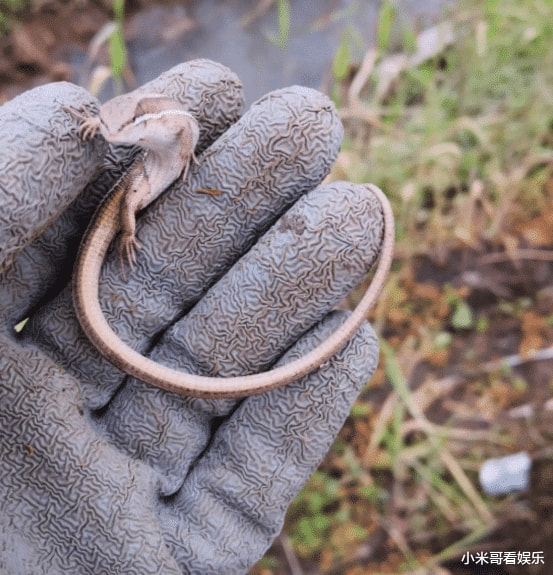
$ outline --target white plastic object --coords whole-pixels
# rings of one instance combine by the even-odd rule
[[[493,496],[528,490],[530,478],[531,459],[527,452],[520,452],[515,454],[499,458],[495,458],[486,460],[480,469],[479,476],[480,483],[485,493]]]

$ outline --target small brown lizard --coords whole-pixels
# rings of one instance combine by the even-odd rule
[[[122,267],[125,257],[131,267],[135,262],[135,253],[139,245],[135,237],[136,212],[146,207],[180,176],[185,180],[191,159],[195,161],[194,151],[199,137],[199,128],[196,121],[183,105],[168,97],[154,94],[130,93],[110,100],[103,105],[98,116],[91,116],[66,107],[64,108],[81,122],[78,133],[84,141],[92,139],[98,130],[107,141],[114,144],[137,145],[145,150],[121,180],[97,213],[115,210],[121,234],[119,255]],[[97,217],[92,227],[107,223],[105,218],[101,222]]]
[[[121,232],[119,252],[121,266],[125,258],[132,268],[138,243],[135,236],[135,213],[150,203],[181,175],[185,179],[191,159],[195,161],[194,150],[200,134],[197,123],[181,104],[165,96],[137,92],[115,98],[102,106],[98,116],[90,116],[65,108],[81,122],[78,134],[84,141],[92,138],[98,130],[108,142],[137,145],[146,150],[122,177],[98,209],[82,240],[73,275],[73,295],[77,316],[84,332],[96,348],[114,365],[131,376],[163,389],[183,395],[217,398],[229,397],[236,398],[266,391],[294,381],[311,372],[327,361],[348,342],[361,325],[377,299],[386,280],[393,257],[394,241],[394,218],[389,202],[380,189],[372,185],[366,185],[381,202],[384,219],[384,234],[381,255],[373,280],[357,307],[343,324],[323,342],[300,359],[265,372],[252,375],[222,378],[201,376],[185,373],[157,363],[140,354],[122,341],[109,326],[100,307],[98,292],[101,267],[107,250],[117,233]]]

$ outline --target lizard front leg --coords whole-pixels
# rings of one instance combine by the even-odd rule
[[[78,131],[79,136],[84,142],[92,139],[100,128],[100,120],[99,116],[92,116],[86,109],[82,109],[81,114],[72,108],[67,106],[63,106],[63,109],[79,120],[80,124]]]

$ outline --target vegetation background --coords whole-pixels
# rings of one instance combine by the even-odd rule
[[[432,52],[421,61],[417,35],[412,29],[396,30],[392,5],[382,4],[377,47],[369,50],[360,66],[348,62],[347,38],[335,57],[333,94],[346,128],[346,139],[332,178],[374,182],[390,196],[396,216],[398,244],[394,269],[372,320],[382,340],[380,369],[362,393],[331,452],[291,507],[277,551],[259,563],[256,573],[322,573],[326,574],[429,573],[550,573],[553,568],[553,375],[553,293],[552,288],[553,252],[553,2],[545,0],[457,3],[445,23],[436,26]],[[531,486],[525,493],[488,497],[479,486],[478,471],[486,459],[526,451],[532,459]],[[478,552],[543,551],[545,564],[477,564],[466,556]],[[281,568],[283,554],[294,565],[293,551],[300,559],[294,567]]]

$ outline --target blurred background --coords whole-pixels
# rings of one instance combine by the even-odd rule
[[[142,84],[177,63],[202,56],[230,66],[242,79],[248,105],[269,90],[298,83],[323,90],[333,98],[345,127],[345,141],[330,178],[375,183],[388,194],[396,214],[398,243],[392,274],[371,319],[381,339],[381,365],[354,406],[344,428],[323,463],[289,509],[284,531],[250,575],[351,575],[393,573],[456,575],[549,574],[553,572],[553,31],[553,0],[357,0],[199,0],[179,3],[144,0],[0,0],[0,103],[37,84],[66,79],[84,86],[103,100]],[[362,293],[363,285],[342,306],[353,307]]]

